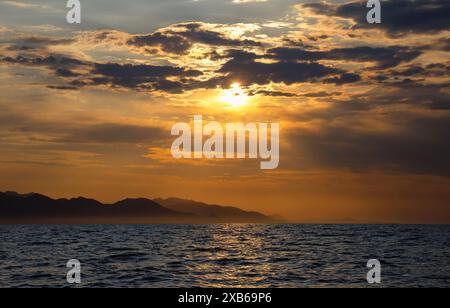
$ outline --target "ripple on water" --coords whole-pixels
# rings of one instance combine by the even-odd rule
[[[366,263],[369,258],[378,258],[383,264],[383,286],[418,286],[450,287],[450,226],[375,226],[239,225],[219,225],[103,226],[0,226],[0,241],[2,245],[0,252],[0,287],[65,287],[66,262],[70,259],[79,259],[82,263],[84,286],[93,287],[221,287],[263,287],[366,286]]]

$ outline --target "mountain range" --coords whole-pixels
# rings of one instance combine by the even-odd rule
[[[16,192],[0,192],[0,224],[140,224],[163,223],[272,223],[281,222],[280,218],[267,216],[257,212],[245,211],[235,207],[228,207],[175,198],[150,200],[145,198],[127,199],[111,204],[104,204],[96,200],[81,197],[69,199],[53,199],[47,196],[35,193],[25,194],[20,194]]]

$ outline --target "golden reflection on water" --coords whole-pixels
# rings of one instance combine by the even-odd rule
[[[275,271],[269,261],[270,255],[263,254],[266,238],[262,228],[260,230],[254,226],[250,229],[247,224],[237,225],[221,225],[220,228],[214,229],[211,235],[211,241],[205,244],[208,248],[210,252],[206,255],[205,262],[190,267],[193,276],[200,281],[209,281],[208,285],[201,285],[201,287],[240,287],[244,288],[259,287],[268,287],[270,286],[266,281],[268,277],[281,269],[277,268]],[[248,230],[252,230],[251,234]]]

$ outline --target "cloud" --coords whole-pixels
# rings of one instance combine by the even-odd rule
[[[48,85],[52,89],[70,90],[87,86],[107,85],[147,91],[161,91],[178,93],[184,91],[191,79],[202,75],[203,73],[197,70],[187,70],[179,67],[167,66],[139,65],[111,63],[92,63],[61,55],[50,55],[46,57],[31,57],[21,56],[0,58],[0,63],[15,65],[46,67],[54,71],[55,75],[63,78],[70,79],[67,85],[62,86]],[[176,78],[179,80],[168,80],[168,78]]]
[[[269,54],[275,59],[292,61],[296,60],[303,61],[334,60],[342,60],[348,62],[372,62],[377,63],[377,68],[382,69],[394,67],[404,62],[408,62],[415,59],[421,55],[422,51],[400,46],[384,47],[379,47],[359,46],[361,47],[337,48],[327,51],[314,51],[297,48],[285,48],[287,47],[276,48],[269,50]]]
[[[450,38],[445,38],[447,39],[441,39],[437,42],[430,46],[430,49],[434,49],[435,47],[438,51],[439,50],[450,52]]]
[[[169,66],[137,65],[126,64],[124,65],[114,63],[102,64],[96,63],[92,72],[91,73],[102,76],[99,78],[91,78],[94,84],[108,84],[130,88],[140,88],[148,90],[159,90],[169,92],[178,92],[182,91],[183,83],[186,81],[178,81],[168,80],[169,77],[175,77],[180,79],[192,77],[197,77],[203,74],[201,71],[193,70],[186,70],[182,68]]]
[[[438,108],[438,106],[445,106],[444,102],[447,102],[447,106],[450,101],[448,95],[449,83],[428,83],[430,84],[415,82],[409,79],[406,79],[401,81],[389,83],[382,83],[377,87],[375,87],[367,97],[357,96],[352,103],[368,106],[370,110],[385,106],[404,105],[409,106],[411,109],[428,110],[432,109],[437,110],[446,108]],[[388,88],[390,92],[383,92]]]
[[[163,51],[169,53],[182,55],[187,53],[193,48],[194,44],[201,44],[210,46],[233,47],[259,47],[263,44],[254,40],[243,38],[231,38],[224,30],[218,26],[199,22],[176,24],[169,27],[150,34],[131,36],[127,41],[128,45],[141,48],[145,48],[145,52],[152,52],[152,48],[159,48]]]
[[[324,80],[325,83],[333,83],[337,85],[342,85],[346,84],[359,82],[362,79],[360,75],[351,73],[345,73],[338,77],[329,78]]]
[[[450,75],[450,64],[438,63],[434,63],[426,66],[412,65],[402,69],[403,70],[395,70],[389,73],[395,77],[417,77],[421,78],[426,77],[446,77]]]
[[[133,36],[135,37],[129,39],[127,43],[130,45],[140,47],[159,47],[163,51],[168,53],[177,54],[185,54],[190,50],[192,46],[192,42],[185,38],[181,36],[171,35],[167,35],[160,33],[153,33],[155,34]]]
[[[382,2],[382,23],[374,26],[367,23],[366,17],[368,10],[366,6],[367,1],[357,1],[341,4],[319,3],[311,3],[303,4],[302,7],[311,9],[317,14],[329,16],[333,16],[351,19],[356,23],[356,28],[377,29],[383,29],[390,37],[400,37],[406,34],[433,34],[443,31],[450,30],[450,16],[448,13],[450,10],[450,2],[446,0],[386,0]]]
[[[419,46],[402,46],[398,40],[395,45],[370,44],[363,41],[341,44],[332,42],[332,35],[311,32],[299,39],[281,34],[263,40],[261,35],[245,36],[254,31],[258,32],[265,28],[252,24],[215,24],[199,22],[173,24],[149,34],[134,34],[113,30],[84,31],[71,38],[57,37],[23,36],[9,43],[8,56],[0,58],[0,64],[37,66],[49,69],[61,80],[46,86],[54,90],[71,90],[79,88],[119,88],[138,91],[176,94],[202,89],[227,88],[232,82],[239,82],[244,86],[253,86],[249,94],[253,95],[286,98],[299,96],[298,91],[282,87],[304,83],[322,83],[328,88],[348,84],[359,85],[383,85],[390,88],[411,87],[420,87],[426,77],[444,78],[448,71],[448,65],[444,67],[436,66],[445,63],[419,64],[432,48],[431,44]],[[323,13],[336,12],[338,4],[317,3],[306,7]],[[301,41],[303,37],[319,38],[308,46],[291,43]],[[54,50],[61,50],[68,45],[71,56],[53,53]],[[88,61],[77,57],[81,54],[102,58]],[[449,43],[444,39],[436,38],[443,51]],[[263,87],[271,83],[278,84],[277,91]],[[80,43],[82,51],[74,55],[73,50]],[[104,54],[110,50],[114,52],[112,57]],[[331,89],[328,93],[335,93],[337,89]],[[316,92],[325,92],[320,89]]]
[[[171,33],[187,38],[192,42],[199,43],[208,45],[219,46],[237,47],[242,46],[263,46],[260,42],[248,39],[233,39],[228,37],[223,33],[205,28],[205,24],[201,23],[189,23],[185,24],[180,24],[175,26],[177,29]]]
[[[59,67],[56,71],[56,75],[67,78],[72,77],[76,77],[81,75],[78,73],[76,73],[68,69],[60,68]]]
[[[450,133],[450,118],[446,116],[435,118],[402,114],[402,116],[398,115],[386,116],[383,120],[397,127],[389,131],[368,127],[362,130],[360,126],[351,127],[350,123],[355,124],[355,119],[348,119],[345,126],[331,122],[323,123],[319,130],[298,129],[290,135],[290,140],[294,142],[295,148],[302,156],[302,162],[307,165],[325,168],[342,169],[357,171],[374,171],[381,170],[393,172],[402,172],[420,174],[429,174],[450,177],[450,145],[447,140]]]
[[[142,65],[120,64],[115,63],[101,64],[95,64],[94,73],[119,79],[150,78],[148,79],[157,78],[165,78],[171,76],[198,76],[202,74],[200,71],[187,71],[183,69],[178,67],[164,66]]]
[[[22,8],[41,9],[46,9],[49,7],[45,5],[34,4],[18,1],[11,1],[13,0],[7,1],[6,0],[1,2],[4,4],[18,8]]]
[[[79,88],[75,86],[68,86],[62,85],[64,86],[52,85],[48,85],[47,87],[48,89],[59,90],[71,91],[72,90],[78,90]]]
[[[251,91],[247,94],[250,96],[254,96],[257,95],[273,97],[298,97],[298,95],[294,93],[283,92],[279,91],[267,90],[257,90],[255,91]]]
[[[4,26],[1,26],[0,24],[0,33],[7,32],[13,31],[12,30]]]
[[[56,38],[36,36],[25,36],[27,37],[18,38],[9,43],[8,50],[15,50],[19,51],[24,50],[36,50],[40,49],[45,50],[50,46],[54,46],[69,45],[75,42],[75,39],[61,38]]]
[[[58,55],[54,54],[46,57],[28,57],[22,56],[10,57],[6,57],[0,58],[1,62],[9,64],[17,64],[35,66],[39,66],[62,67],[83,66],[89,64],[83,61],[63,55]]]
[[[363,76],[356,72],[350,72],[320,63],[319,60],[332,60],[350,62],[372,62],[377,63],[376,69],[395,67],[401,63],[410,61],[419,56],[420,52],[400,47],[373,48],[369,47],[338,48],[327,51],[314,51],[297,48],[278,48],[268,49],[265,53],[256,54],[252,52],[234,49],[229,49],[223,54],[212,54],[214,61],[225,61],[219,69],[207,75],[202,70],[188,69],[176,66],[162,66],[143,64],[97,63],[77,59],[70,56],[54,54],[38,57],[19,55],[15,57],[8,57],[0,58],[0,63],[47,67],[54,71],[54,75],[66,79],[68,83],[64,85],[50,85],[50,88],[65,90],[84,87],[106,86],[119,87],[149,92],[156,91],[171,93],[181,93],[185,91],[220,87],[225,88],[234,82],[240,82],[243,86],[254,85],[266,85],[272,83],[289,85],[297,83],[314,82],[332,83],[339,85],[360,82]],[[278,91],[267,91],[259,89],[258,95],[286,97],[294,97],[293,93]],[[45,38],[29,38],[25,41],[37,44],[58,44],[63,42]],[[265,63],[263,59],[271,59]]]
[[[234,58],[225,63],[219,71],[227,75],[228,79],[238,81],[244,85],[249,85],[253,84],[264,85],[268,84],[272,82],[277,83],[283,83],[289,85],[296,83],[307,82],[312,82],[327,76],[340,73],[340,70],[330,67],[322,65],[317,63],[303,62],[283,61],[275,63],[264,63],[255,61],[255,56],[248,53],[233,53]]]
[[[35,118],[30,115],[6,110],[0,117],[0,128],[8,130],[10,135],[21,134],[25,134],[30,137],[36,134],[46,137],[41,139],[46,142],[70,144],[140,144],[156,146],[161,144],[171,137],[170,132],[160,127],[154,126],[120,123],[106,123],[99,121],[99,123],[72,121],[61,122],[56,119],[50,120],[46,120]]]
[[[51,55],[39,57],[40,56],[25,56],[21,55],[14,57],[0,57],[0,64],[14,65],[18,65],[34,67],[43,67],[53,71],[54,75],[63,78],[70,78],[77,77],[81,75],[81,73],[86,73],[92,65],[91,63],[68,56],[56,54],[51,54]],[[50,88],[55,89],[67,89],[70,87],[67,85],[62,87],[50,85]]]
[[[107,123],[103,124],[100,124],[77,128],[65,133],[65,136],[57,140],[58,142],[73,143],[104,143],[111,144],[115,143],[130,144],[142,143],[155,145],[166,138],[169,134],[162,129],[158,127],[143,126],[112,123]]]
[[[51,24],[40,24],[42,25],[37,25],[27,26],[26,28],[34,31],[43,32],[55,32],[62,31],[65,29]]]
[[[302,94],[303,97],[318,98],[329,97],[338,96],[342,94],[341,92],[330,92],[320,91],[322,92],[317,92]]]

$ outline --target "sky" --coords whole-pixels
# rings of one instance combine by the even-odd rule
[[[363,222],[412,223],[450,223],[450,77],[450,4],[448,0],[382,0],[382,24],[366,23],[366,2],[356,1],[226,0],[129,0],[82,0],[82,24],[66,23],[66,1],[0,1],[0,191],[37,192],[56,197],[84,196],[110,202],[129,197],[179,197],[280,215],[292,221],[315,222],[352,219]],[[173,140],[169,130],[176,122],[191,122],[194,115],[203,115],[204,121],[280,123],[280,164],[277,170],[261,170],[257,160],[174,160],[169,151]],[[229,101],[229,88],[239,87],[238,103]]]

